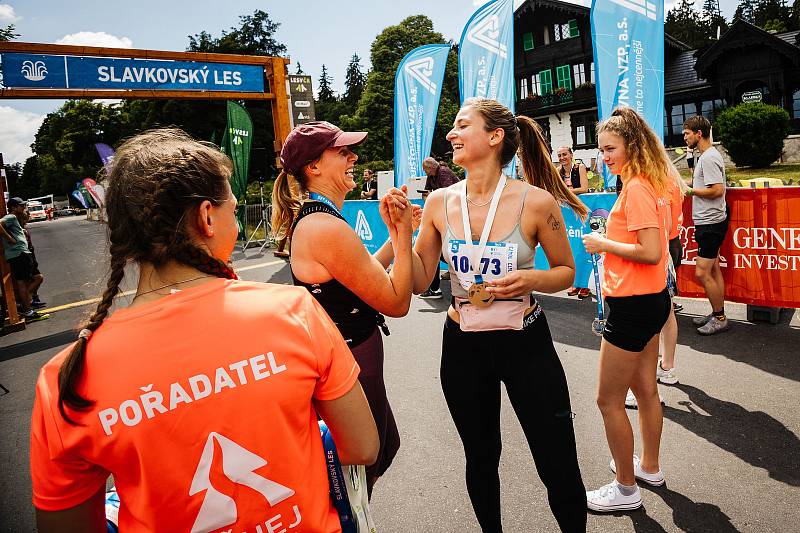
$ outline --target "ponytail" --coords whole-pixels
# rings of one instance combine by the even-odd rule
[[[519,153],[522,164],[525,180],[532,185],[545,190],[551,194],[558,202],[567,204],[581,220],[585,220],[588,215],[588,209],[566,185],[550,158],[550,153],[544,138],[538,125],[535,121],[525,116],[516,116],[517,123],[520,133],[520,146]]]
[[[294,192],[290,182],[295,178],[282,169],[274,184],[272,198],[272,219],[273,237],[277,239],[282,238],[290,233],[296,213],[302,202],[300,196]]]

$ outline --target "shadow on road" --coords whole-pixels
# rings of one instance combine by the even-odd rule
[[[795,487],[800,486],[800,441],[797,436],[779,421],[761,411],[749,411],[737,404],[712,397],[698,388],[678,383],[675,387],[687,394],[689,401],[678,402],[689,410],[678,409],[664,405],[663,412],[665,417],[679,424],[696,435],[729,452],[753,466],[767,470],[771,478]],[[709,414],[701,414],[695,407]]]
[[[77,332],[73,329],[69,329],[64,331],[27,341],[4,347],[0,356],[0,362],[6,361],[14,359],[68,344],[76,340],[77,336]]]
[[[730,332],[710,337],[697,334],[691,320],[693,315],[677,314],[679,330],[678,344],[690,347],[698,352],[720,355],[734,361],[746,364],[774,375],[800,382],[800,367],[797,363],[797,347],[800,343],[800,328],[790,326],[792,312],[783,312],[779,323],[775,325],[742,321],[732,321]],[[554,342],[589,349],[599,350],[600,341],[591,331],[591,324],[596,315],[596,301],[587,299],[583,300],[536,294],[547,315]]]
[[[738,529],[732,524],[730,518],[716,505],[700,502],[695,502],[687,497],[664,486],[660,487],[650,487],[644,484],[639,484],[640,488],[646,489],[654,494],[650,496],[643,494],[645,505],[637,511],[631,512],[607,513],[613,516],[630,518],[633,530],[638,533],[663,533],[667,531],[661,524],[647,514],[646,506],[651,497],[659,496],[672,510],[673,516],[673,524],[681,531],[696,533],[739,533]]]

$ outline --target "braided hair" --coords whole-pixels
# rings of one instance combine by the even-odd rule
[[[118,295],[128,262],[149,263],[157,268],[172,260],[195,268],[204,273],[222,278],[237,279],[230,265],[210,255],[193,243],[186,224],[197,211],[204,199],[218,207],[228,198],[227,180],[233,169],[231,161],[212,144],[196,141],[179,129],[163,128],[146,132],[125,141],[117,150],[113,164],[107,172],[106,205],[110,247],[110,273],[99,304],[82,329],[93,332],[99,328],[108,315],[114,299]],[[95,402],[79,394],[77,387],[86,363],[86,350],[90,336],[81,334],[60,368],[58,407],[61,415],[68,423],[75,424],[67,414],[65,406],[78,411],[91,409]]]

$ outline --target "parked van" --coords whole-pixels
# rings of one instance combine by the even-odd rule
[[[44,206],[41,202],[37,201],[27,201],[27,209],[29,213],[31,222],[48,219],[46,211]]]

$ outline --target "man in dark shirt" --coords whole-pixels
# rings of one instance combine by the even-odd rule
[[[440,164],[434,157],[428,157],[423,162],[423,169],[427,177],[425,188],[426,191],[431,192],[440,188],[447,187],[459,181],[458,177],[450,169],[447,165]]]
[[[377,182],[374,178],[374,172],[370,169],[365,169],[363,173],[364,182],[362,188],[361,199],[372,200],[377,199],[377,194],[378,186]]]

